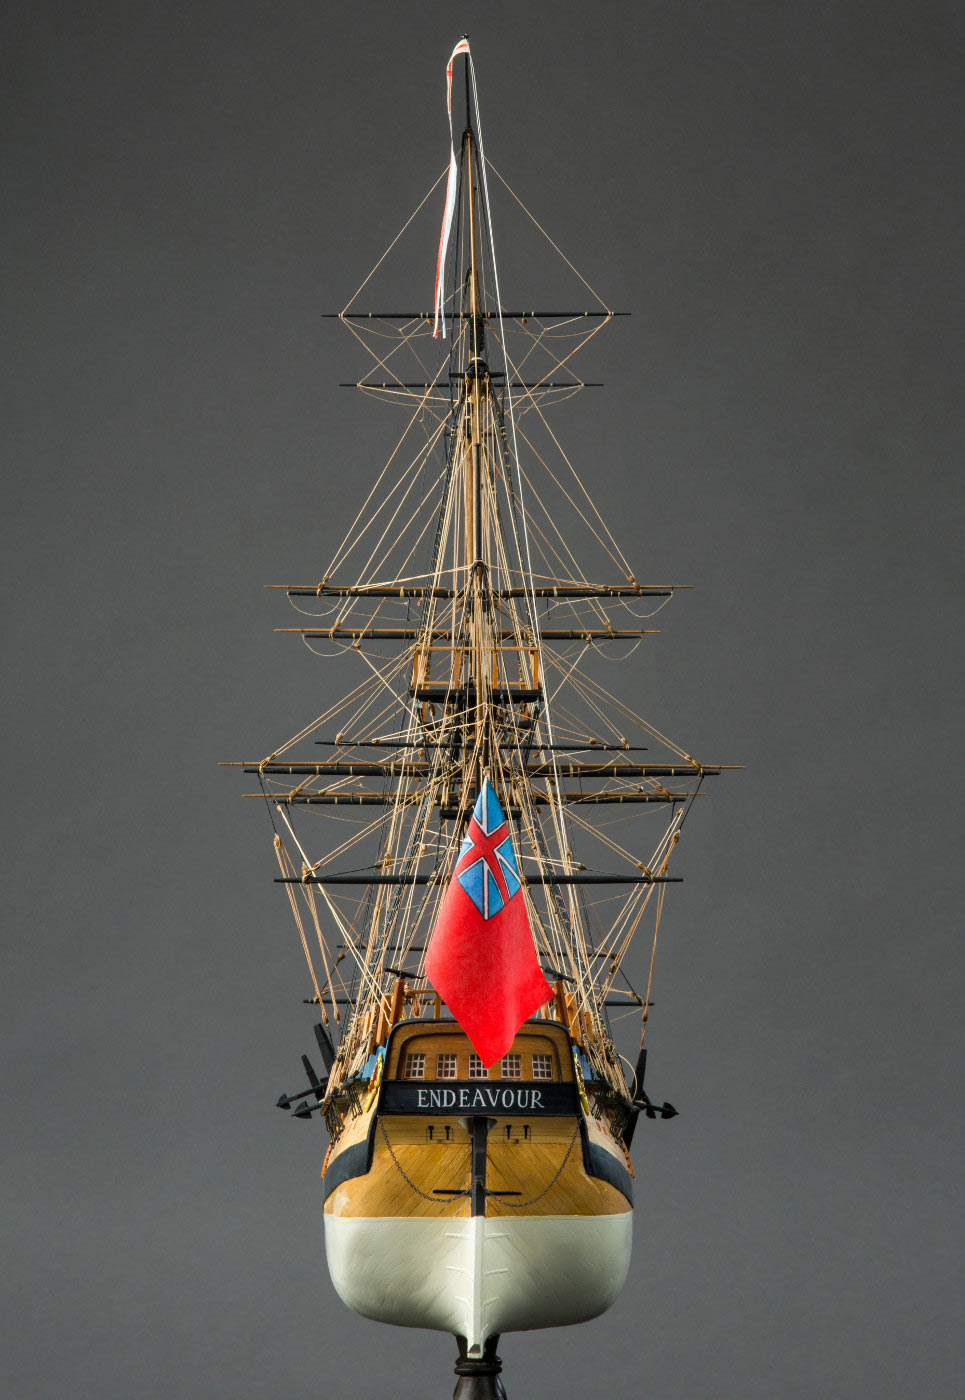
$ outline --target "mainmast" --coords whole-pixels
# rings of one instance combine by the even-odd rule
[[[466,125],[450,166],[455,200],[447,198],[436,312],[343,310],[338,316],[374,358],[379,378],[351,386],[410,408],[409,423],[322,580],[314,585],[278,585],[315,625],[290,628],[310,646],[360,655],[369,671],[352,693],[260,762],[239,765],[257,778],[273,818],[280,882],[287,886],[310,968],[308,929],[314,930],[324,962],[315,997],[340,1022],[342,1005],[355,1010],[340,1049],[340,1073],[358,1063],[396,1013],[398,996],[420,998],[425,944],[485,775],[513,826],[537,953],[558,990],[557,1016],[569,1022],[614,1083],[623,1077],[604,1022],[627,951],[653,894],[657,919],[681,822],[703,780],[722,770],[699,762],[619,702],[581,666],[599,649],[623,657],[655,628],[644,624],[676,586],[640,584],[546,421],[542,407],[587,386],[573,377],[568,361],[613,313],[598,297],[598,309],[511,312],[500,304],[484,157],[467,57]],[[302,810],[334,808],[355,833],[315,860],[292,824]],[[575,555],[576,533],[585,526],[617,576],[600,583]],[[526,414],[546,427],[550,453],[561,454],[568,491],[517,422]],[[613,818],[653,816],[646,850],[615,840]],[[451,333],[448,365],[440,366],[429,333],[441,314]],[[545,467],[556,501],[548,509],[531,482]],[[560,498],[575,511],[573,531],[562,521]],[[565,695],[550,724],[549,703],[562,690]],[[645,1010],[646,999],[631,991],[618,993]],[[636,745],[624,736],[631,727],[647,742]],[[291,752],[306,740],[324,751]],[[580,855],[570,849],[569,827],[579,840]],[[444,253],[454,212],[455,238]]]
[[[484,434],[484,405],[488,407],[490,378],[485,356],[484,324],[482,319],[479,277],[477,188],[474,173],[474,147],[472,127],[468,124],[470,78],[466,59],[467,125],[462,144],[469,226],[469,354],[463,381],[465,428],[463,436],[463,474],[465,482],[467,587],[471,598],[471,691],[475,698],[474,755],[465,768],[463,800],[468,806],[473,789],[478,787],[481,774],[489,768],[488,742],[490,737],[488,722],[491,638],[488,623],[491,615],[488,531],[484,539],[482,493]]]

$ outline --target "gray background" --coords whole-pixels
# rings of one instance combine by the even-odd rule
[[[8,13],[2,59],[5,316],[6,929],[3,946],[5,1394],[14,1397],[448,1396],[452,1339],[377,1327],[343,1309],[329,1286],[320,1242],[320,1130],[285,1121],[272,1104],[312,1045],[303,966],[262,817],[216,760],[263,754],[332,698],[321,666],[271,628],[292,621],[262,583],[318,577],[399,421],[332,387],[361,366],[345,333],[318,315],[341,305],[446,160],[443,65],[464,28],[473,39],[489,153],[592,283],[633,316],[593,343],[582,370],[607,382],[575,444],[639,576],[696,584],[667,609],[635,680],[646,716],[708,760],[744,762],[689,824],[684,884],[668,903],[656,980],[649,1087],[681,1108],[679,1120],[639,1127],[637,1239],[629,1287],[607,1317],[581,1328],[505,1339],[509,1397],[949,1397],[960,1384],[959,1295],[960,826],[956,825],[962,667],[960,513],[962,10],[956,3],[490,4],[59,4],[44,0]],[[418,275],[430,300],[437,209]]]

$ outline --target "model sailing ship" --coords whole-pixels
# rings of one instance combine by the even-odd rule
[[[322,1169],[326,1254],[335,1288],[353,1310],[380,1321],[452,1332],[459,1344],[457,1395],[503,1395],[495,1349],[499,1333],[583,1322],[605,1311],[620,1293],[630,1261],[633,1171],[629,1151],[637,1115],[673,1117],[644,1093],[645,1039],[656,944],[673,853],[702,779],[721,770],[698,762],[612,696],[587,664],[638,647],[674,587],[640,584],[561,448],[546,412],[585,386],[569,369],[573,354],[615,314],[604,303],[576,312],[516,311],[503,304],[495,258],[486,161],[468,42],[461,41],[447,66],[450,132],[453,137],[453,68],[460,97],[465,66],[465,130],[452,141],[433,314],[344,310],[339,317],[375,359],[375,370],[353,386],[408,409],[404,431],[321,582],[283,588],[310,625],[293,628],[313,651],[354,653],[367,669],[349,694],[262,761],[247,764],[271,816],[275,851],[311,975],[323,1074],[303,1057],[310,1088],[278,1101],[298,1118],[321,1117],[331,1138]],[[646,990],[631,985],[624,958],[645,927],[649,938]],[[311,823],[337,816],[341,838],[319,857]],[[595,582],[576,552],[581,534],[611,573]],[[633,1016],[636,1063],[620,1056],[613,1036]]]

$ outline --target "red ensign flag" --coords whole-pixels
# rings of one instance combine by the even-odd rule
[[[426,974],[468,1036],[487,1068],[507,1053],[521,1024],[554,995],[537,960],[509,826],[487,777],[479,795],[427,950]]]

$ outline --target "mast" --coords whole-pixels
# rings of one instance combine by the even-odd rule
[[[342,311],[340,318],[364,348],[369,326],[379,381],[355,380],[355,388],[398,397],[412,410],[408,425],[328,570],[317,585],[277,585],[315,625],[286,628],[310,647],[357,654],[369,669],[351,695],[260,762],[238,765],[257,778],[275,828],[280,881],[289,894],[320,1005],[355,1007],[339,1049],[338,1075],[357,1070],[397,1006],[400,968],[418,983],[426,942],[483,777],[487,774],[514,829],[536,948],[546,973],[557,981],[559,1018],[572,1021],[606,1079],[624,1083],[603,1009],[652,893],[657,920],[683,818],[706,777],[721,773],[673,744],[583,671],[583,659],[615,647],[619,657],[658,629],[644,624],[680,585],[640,584],[548,425],[550,443],[576,481],[563,484],[516,422],[527,412],[542,422],[549,393],[582,389],[569,367],[571,356],[615,314],[605,304],[573,312],[505,311],[501,307],[478,110],[467,56],[465,77],[466,123],[459,144],[449,297],[442,297],[451,334],[447,366],[432,354],[431,313]],[[576,560],[573,536],[534,491],[532,476],[542,466],[616,573],[606,583]],[[328,811],[355,832],[315,859],[292,825]],[[612,817],[661,815],[661,833],[645,852],[613,839]],[[590,816],[608,819],[593,857],[580,859],[570,846],[596,841]],[[307,740],[335,751],[324,756],[292,747]],[[325,966],[318,976],[309,949],[314,936]],[[562,690],[568,696],[550,722],[550,704]],[[623,731],[635,727],[647,743],[631,744]],[[404,445],[396,479],[385,475]],[[414,355],[407,374],[396,350]],[[509,349],[513,332],[523,338],[522,350]],[[409,444],[421,432],[426,442],[412,453]],[[567,347],[552,348],[557,327]]]
[[[492,643],[487,625],[488,610],[486,604],[489,585],[489,568],[483,534],[482,463],[483,447],[483,404],[488,402],[489,374],[484,355],[484,335],[480,301],[476,190],[472,126],[469,112],[470,90],[468,57],[466,63],[467,123],[463,139],[463,167],[465,172],[469,221],[469,245],[470,353],[465,373],[465,396],[467,428],[464,456],[466,484],[466,557],[472,600],[472,663],[470,672],[475,696],[475,762],[468,764],[464,780],[464,800],[468,803],[470,792],[479,786],[482,773],[488,769],[488,687],[490,678],[487,660]]]

